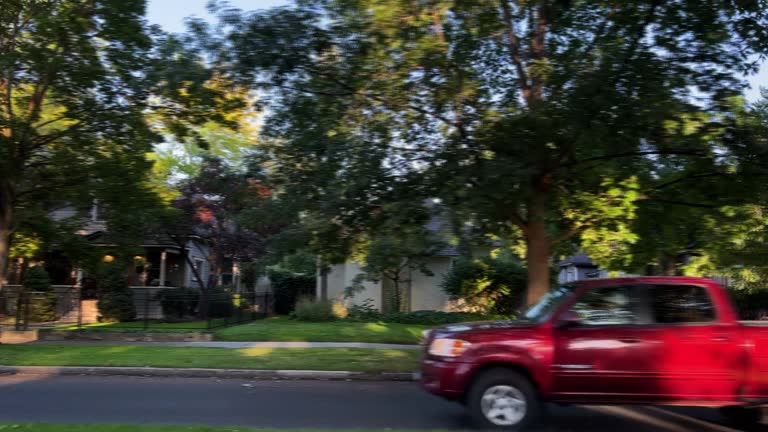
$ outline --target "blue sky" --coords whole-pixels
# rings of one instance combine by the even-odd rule
[[[206,10],[207,0],[149,0],[148,13],[148,20],[154,24],[158,24],[168,32],[180,32],[184,30],[184,17],[195,16],[207,19],[213,18]],[[228,0],[232,6],[245,10],[264,9],[289,4],[289,0]],[[768,62],[765,62],[758,74],[749,79],[752,89],[746,93],[747,99],[754,102],[759,96],[759,86],[768,87]]]

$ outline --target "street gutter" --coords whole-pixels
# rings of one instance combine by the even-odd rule
[[[0,366],[0,375],[74,376],[130,376],[153,377],[185,377],[208,378],[273,380],[333,380],[356,381],[419,381],[420,373],[386,372],[375,373],[346,371],[281,370],[223,369],[195,368],[122,367],[88,367],[24,366]]]

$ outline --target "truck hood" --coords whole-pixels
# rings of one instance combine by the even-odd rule
[[[490,321],[472,322],[452,324],[436,328],[430,331],[430,335],[438,335],[441,337],[463,333],[470,332],[501,329],[522,328],[531,328],[536,324],[529,321],[511,320],[503,320],[501,321]]]

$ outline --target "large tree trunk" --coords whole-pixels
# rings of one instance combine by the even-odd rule
[[[5,280],[8,264],[7,266],[9,256],[11,236],[12,232],[12,223],[14,196],[14,188],[9,182],[0,180],[0,286],[1,288]]]
[[[546,236],[545,224],[543,220],[529,222],[526,237],[526,259],[528,275],[526,302],[526,306],[531,306],[550,290],[550,266],[551,248],[547,234]]]

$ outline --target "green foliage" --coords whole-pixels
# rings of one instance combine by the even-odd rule
[[[332,302],[327,300],[315,300],[310,298],[302,297],[296,303],[293,315],[298,321],[315,322],[335,321],[337,317],[334,313]]]
[[[165,319],[179,319],[191,317],[196,315],[200,297],[200,291],[196,289],[186,288],[175,288],[171,289],[165,289],[159,290],[156,296],[160,301]]]
[[[315,292],[316,279],[314,274],[310,275],[292,273],[292,272],[279,269],[273,269],[269,271],[269,276],[275,299],[275,313],[285,315],[293,311],[298,299],[302,297],[310,296],[314,296]]]
[[[136,316],[136,312],[131,289],[129,288],[126,274],[115,265],[106,267],[99,280],[99,298],[97,304],[100,316],[100,321],[109,322],[124,322],[133,320]]]
[[[730,294],[739,314],[739,319],[746,320],[765,320],[768,316],[768,289],[763,288],[761,289],[731,289]]]
[[[348,307],[348,314],[346,320],[350,321],[371,322],[381,321],[383,317],[381,313],[373,304],[373,299],[367,299],[359,303]]]
[[[24,280],[24,289],[28,292],[51,292],[52,290],[51,282],[48,274],[44,267],[38,265],[29,268],[26,272]]]
[[[508,251],[503,251],[493,257],[484,257],[475,259],[461,258],[456,261],[442,283],[443,290],[456,300],[462,301],[468,308],[476,308],[489,313],[510,315],[522,305],[526,279],[525,269],[517,258]]]
[[[762,2],[630,2],[618,8],[611,2],[540,2],[522,1],[416,2],[366,0],[298,3],[295,7],[249,13],[221,9],[224,38],[206,35],[205,42],[241,82],[249,83],[275,101],[263,135],[273,145],[278,175],[288,194],[307,203],[315,246],[336,251],[335,262],[345,259],[354,246],[376,236],[379,210],[390,203],[439,197],[449,207],[458,210],[484,234],[506,235],[515,229],[528,243],[529,303],[548,291],[548,262],[557,244],[579,241],[602,262],[622,266],[634,260],[628,249],[642,236],[633,228],[640,201],[698,203],[681,198],[691,183],[715,172],[730,188],[761,169],[765,156],[748,124],[735,120],[741,116],[732,100],[743,88],[743,71],[755,72],[756,64],[748,59],[768,52],[768,13]]]
[[[209,290],[208,297],[209,302],[208,313],[208,317],[213,318],[223,318],[232,316],[236,306],[235,303],[235,299],[230,288],[226,287],[215,287]],[[205,294],[201,294],[201,299],[205,299]]]

